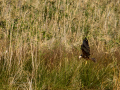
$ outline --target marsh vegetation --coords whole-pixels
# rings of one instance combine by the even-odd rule
[[[7,89],[8,90],[91,90],[120,90],[120,28],[120,0],[58,0],[2,0],[0,3],[0,89],[3,90]],[[81,45],[84,37],[88,38],[91,53],[91,57],[95,57],[98,63],[91,62],[84,59],[80,59],[78,58],[81,53],[80,45]]]

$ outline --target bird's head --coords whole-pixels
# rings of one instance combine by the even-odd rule
[[[82,53],[79,57],[79,59],[82,58]]]

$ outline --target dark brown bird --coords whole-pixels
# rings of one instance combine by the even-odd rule
[[[87,38],[84,38],[83,40],[83,44],[81,46],[82,53],[79,57],[79,58],[83,58],[87,60],[93,60],[91,61],[96,62],[96,59],[94,58],[89,58],[90,54],[90,49]]]

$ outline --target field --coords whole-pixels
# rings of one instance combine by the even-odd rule
[[[0,90],[120,90],[120,0],[0,0]],[[81,45],[85,36],[88,39],[90,48],[91,55],[90,57],[96,58],[97,62],[95,63],[89,60],[81,59],[78,58],[81,53]]]

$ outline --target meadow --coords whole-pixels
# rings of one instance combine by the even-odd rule
[[[0,90],[120,90],[120,0],[0,0]],[[79,55],[81,55],[81,46],[84,37],[87,37],[89,43],[91,55],[90,57],[96,58],[97,62],[95,63],[89,60],[87,61],[84,59],[79,59]]]

